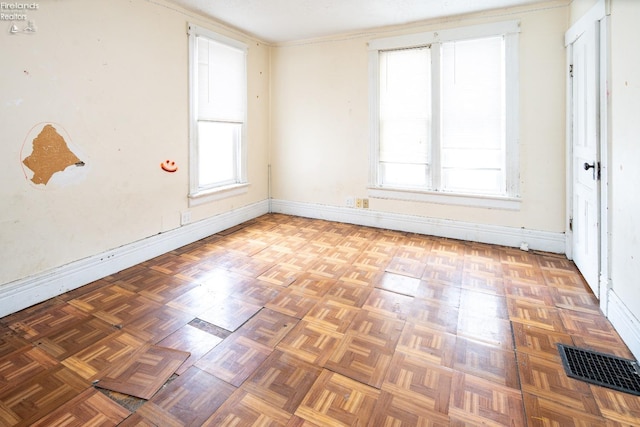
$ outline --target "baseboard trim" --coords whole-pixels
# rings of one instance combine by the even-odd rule
[[[624,303],[620,297],[611,289],[608,293],[608,318],[625,343],[633,354],[636,359],[640,359],[640,320],[636,318]]]
[[[269,201],[265,200],[227,212],[125,245],[39,274],[5,284],[0,287],[0,317],[10,314],[59,295],[162,254],[260,216],[269,212]]]
[[[519,248],[523,243],[527,245],[529,249],[557,253],[565,253],[565,234],[509,227],[471,223],[412,215],[392,213],[368,210],[271,199],[271,212],[354,224],[374,227],[477,242],[487,243]]]

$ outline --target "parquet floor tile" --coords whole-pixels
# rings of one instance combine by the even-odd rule
[[[181,375],[186,371],[197,361],[219,344],[223,339],[194,327],[190,325],[185,325],[158,343],[159,346],[181,350],[189,353],[189,356],[180,367],[176,370],[176,374]]]
[[[265,308],[263,308],[254,316],[240,328],[237,330],[237,334],[264,345],[270,348],[275,348],[279,343],[297,324],[300,320],[293,317]]]
[[[341,333],[346,332],[354,319],[359,312],[359,309],[353,306],[347,305],[330,298],[325,298],[316,304],[307,314],[304,318],[306,321],[315,323],[324,328],[332,330]]]
[[[513,349],[513,340],[511,328],[511,324],[508,320],[491,317],[468,314],[461,310],[459,313],[457,335],[463,337],[485,343],[506,350]]]
[[[115,327],[107,323],[100,319],[91,317],[80,321],[45,337],[35,341],[34,345],[45,351],[57,359],[61,361],[90,346],[91,345],[117,331]]]
[[[609,425],[604,417],[598,415],[588,414],[578,409],[568,407],[559,402],[543,398],[528,393],[524,393],[524,400],[527,416],[528,425],[533,427],[542,426],[573,426],[596,427]]]
[[[373,248],[376,249],[372,251],[368,250],[358,254],[358,256],[353,260],[352,264],[356,266],[379,270],[380,269],[384,269],[389,263],[393,255],[393,250],[389,253],[385,252],[386,248],[386,245],[379,245],[383,248]]]
[[[112,366],[123,363],[128,360],[129,356],[134,353],[144,345],[145,341],[125,332],[115,332],[84,349],[61,362],[64,365],[81,377],[90,381],[96,379]]]
[[[363,309],[382,314],[393,318],[404,319],[408,316],[415,298],[409,296],[397,294],[396,293],[380,289],[374,289],[370,294],[368,298],[363,305]]]
[[[187,352],[158,346],[146,345],[130,355],[127,362],[116,364],[104,374],[100,376],[97,386],[104,389],[110,390],[145,399],[150,399],[189,356]]]
[[[455,355],[453,368],[457,371],[463,372],[515,389],[519,389],[519,382],[517,365],[516,360],[516,353],[512,350],[505,350],[479,342],[460,337],[456,340],[455,351]]]
[[[225,329],[233,332],[248,320],[261,310],[261,306],[249,303],[233,297],[228,297],[218,301],[206,311],[198,315],[198,318]]]
[[[414,427],[412,426],[431,427],[450,427],[450,422],[448,415],[442,413],[431,411],[422,407],[414,400],[412,396],[408,398],[398,394],[388,392],[383,390],[380,395],[368,426],[375,426]]]
[[[444,304],[439,304],[432,300],[424,300],[416,298],[410,305],[408,309],[407,318],[408,321],[418,323],[427,327],[444,331],[455,335],[458,328],[460,308]]]
[[[195,366],[223,380],[236,387],[240,386],[270,354],[272,350],[271,348],[242,336],[236,334],[229,337],[196,362]]]
[[[58,361],[47,353],[30,345],[27,345],[4,356],[0,365],[0,393],[39,374],[56,367],[59,365]]]
[[[94,291],[69,301],[69,304],[88,313],[93,313],[101,309],[114,305],[118,303],[127,301],[137,294],[133,291],[128,290],[116,284],[99,288]],[[156,273],[159,275],[162,273]]]
[[[455,391],[451,394],[449,415],[454,426],[457,419],[467,425],[526,426],[523,402],[521,391],[507,387],[461,372],[454,372],[451,388]]]
[[[638,424],[640,419],[640,396],[633,395],[628,393],[624,393],[614,390],[590,384],[590,388],[597,403],[601,414],[607,419],[625,425],[631,425]]]
[[[574,345],[571,335],[564,332],[556,332],[517,322],[512,322],[513,332],[516,350],[519,352],[526,353],[541,358],[545,358],[558,361],[560,357],[557,348],[557,344]]]
[[[373,284],[379,281],[384,272],[374,267],[359,265],[351,265],[340,278],[341,281],[348,283],[367,287],[368,286],[373,287]]]
[[[313,322],[301,320],[296,326],[280,343],[277,348],[293,355],[300,359],[318,366],[323,367],[338,345],[344,339],[344,334],[323,327]]]
[[[459,308],[466,313],[471,313],[479,315],[489,316],[502,319],[509,319],[509,314],[507,300],[505,296],[499,296],[482,292],[473,291],[466,289],[461,289]]]
[[[505,291],[507,298],[515,298],[515,299],[528,301],[534,304],[545,306],[553,306],[554,304],[550,289],[538,281],[529,281],[517,279],[518,280],[507,279],[505,285]]]
[[[139,291],[139,294],[157,303],[164,304],[176,298],[182,294],[198,286],[197,283],[176,278],[176,277],[150,271],[149,274],[152,280],[149,280],[147,285]]]
[[[264,306],[273,299],[281,292],[282,288],[262,281],[257,279],[248,282],[240,289],[233,292],[230,296],[258,306]]]
[[[192,315],[170,307],[162,306],[162,307],[146,314],[129,323],[125,328],[127,332],[140,338],[146,342],[154,344],[170,335],[180,328],[186,325],[193,319]]]
[[[460,307],[461,289],[459,286],[453,286],[451,285],[423,279],[419,284],[415,295],[416,299],[423,299],[434,303],[446,305],[454,307]]]
[[[276,350],[260,365],[252,375],[242,386],[244,390],[266,402],[289,413],[293,413],[299,405],[320,374],[321,368],[299,359],[292,355]]]
[[[297,277],[298,278],[287,287],[293,291],[301,292],[308,295],[321,298],[327,293],[336,282],[336,281],[328,277],[323,277],[312,272],[303,274]]]
[[[275,427],[280,426],[284,427],[288,424],[291,414],[267,403],[255,396],[241,389],[239,389],[208,419],[202,425],[203,427],[234,426],[266,426]]]
[[[124,326],[131,323],[137,319],[157,310],[163,306],[147,298],[140,295],[136,295],[126,300],[117,302],[99,310],[95,311],[92,315],[110,324],[120,326]]]
[[[212,292],[204,286],[198,286],[177,297],[165,304],[168,306],[196,316],[204,312],[216,304],[219,296]]]
[[[396,293],[409,296],[415,296],[420,285],[421,281],[420,279],[393,273],[386,272],[382,276],[379,282],[375,283],[375,287]]]
[[[130,412],[96,390],[87,389],[87,390],[56,410],[41,419],[32,425],[33,427],[70,426],[68,427],[102,426],[106,427],[116,425],[129,416]]]
[[[454,334],[447,333],[443,331],[432,329],[427,326],[409,321],[405,326],[397,344],[396,351],[411,355],[441,366],[453,368],[455,346],[457,338]]]
[[[196,427],[200,426],[232,395],[236,388],[210,374],[191,366],[185,373],[165,386],[147,402],[135,412],[157,426],[178,427]]]
[[[510,298],[507,301],[509,309],[509,316],[512,321],[555,332],[563,330],[563,326],[560,312],[557,308],[531,303],[527,301]]]
[[[600,416],[599,408],[587,383],[567,377],[560,361],[546,359],[519,353],[518,360],[522,392],[534,394],[539,397],[554,401],[588,414]]]
[[[35,421],[52,412],[74,398],[89,387],[90,383],[60,364],[16,384],[10,388],[0,392],[0,419],[4,425],[11,426],[15,425],[24,426],[30,426]]]
[[[418,413],[435,413],[441,416],[447,415],[449,411],[451,388],[454,371],[450,368],[428,363],[422,359],[398,352],[394,354],[392,362],[381,388],[383,391],[412,403],[412,408],[416,408]]]
[[[389,368],[393,353],[394,352],[387,350],[391,343],[389,341],[366,334],[352,332],[345,335],[331,355],[324,366],[328,369],[360,382],[379,389]]]
[[[88,314],[70,305],[64,304],[56,304],[56,305],[18,321],[10,323],[8,326],[18,335],[30,341],[33,341],[50,335],[78,322],[89,317]]]
[[[333,285],[331,289],[325,295],[325,299],[329,299],[347,305],[360,308],[368,298],[371,290],[373,289],[347,283],[348,282],[339,281]]]
[[[320,301],[320,298],[312,295],[303,291],[300,291],[289,287],[280,292],[277,297],[276,297],[266,304],[265,307],[282,313],[286,315],[301,319]]]
[[[380,393],[377,389],[368,386],[336,373],[324,369],[294,414],[299,417],[322,426],[366,426],[372,414]]]
[[[0,319],[0,425],[112,425],[145,427],[274,425],[290,427],[375,426],[619,426],[640,425],[640,398],[566,377],[556,345],[562,343],[633,359],[633,355],[600,310],[599,304],[574,265],[566,256],[278,214],[268,214],[202,239]],[[139,390],[146,384],[148,400],[94,386],[93,381],[111,376],[115,382],[140,378]],[[151,347],[182,355],[163,365],[153,353],[136,366],[136,357]]]
[[[29,345],[29,341],[21,337],[20,337],[8,328],[0,326],[0,360],[4,360],[4,358],[8,355],[19,349]]]
[[[504,281],[501,274],[496,274],[492,272],[488,272],[475,270],[464,270],[462,274],[461,288],[484,292],[493,295],[504,296],[505,292]]]

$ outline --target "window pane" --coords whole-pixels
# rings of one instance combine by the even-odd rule
[[[425,187],[429,184],[428,173],[428,165],[418,164],[386,163],[381,163],[381,174],[383,178],[382,184],[386,185],[402,187]]]
[[[505,157],[505,78],[504,45],[502,36],[474,40],[442,43],[442,149],[442,179],[443,191],[467,191],[502,194],[506,191],[504,181]]]
[[[499,171],[491,170],[468,170],[448,169],[444,168],[442,174],[443,188],[447,191],[454,191],[467,193],[490,194],[498,194],[503,186],[503,180],[502,175]]]
[[[206,122],[200,121],[198,125],[198,163],[199,185],[202,188],[210,187],[216,185],[229,184],[237,182],[237,157],[242,125],[234,123]]]
[[[199,94],[198,105],[198,119],[239,121],[244,119],[244,95],[245,73],[244,64],[245,56],[243,51],[199,36],[198,41],[198,90]]]
[[[426,185],[428,180],[425,173],[429,159],[431,104],[431,95],[430,48],[419,48],[379,52],[380,68],[380,82],[379,86],[380,108],[379,137],[380,137],[379,158],[382,163],[380,170],[382,184],[400,185],[413,187]]]

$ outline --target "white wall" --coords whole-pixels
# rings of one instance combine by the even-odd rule
[[[564,80],[565,54],[563,40],[568,20],[568,7],[564,2],[497,11],[415,25],[382,29],[368,33],[308,41],[277,46],[273,51],[273,68],[272,153],[273,198],[290,202],[311,203],[344,208],[346,196],[367,197],[369,136],[368,121],[368,77],[367,42],[375,38],[497,21],[517,19],[521,21],[520,48],[520,164],[522,205],[519,211],[453,206],[429,203],[376,199],[370,199],[370,210],[385,214],[410,214],[432,219],[445,219],[468,223],[502,226],[557,233],[564,233],[565,199],[565,84]]]
[[[0,174],[0,285],[51,270],[57,267],[179,227],[181,211],[191,209],[194,222],[266,199],[269,125],[269,48],[259,42],[159,1],[131,0],[66,0],[53,2],[39,2],[39,10],[27,12],[38,28],[35,34],[8,34],[9,22],[0,21],[0,126],[2,133],[0,156],[5,162]],[[249,192],[241,196],[190,208],[188,203],[188,64],[187,21],[195,23],[248,43],[249,107]],[[37,186],[27,179],[21,161],[21,151],[32,128],[44,122],[58,123],[67,131],[72,149],[86,163],[86,167],[57,174],[68,179]],[[174,174],[163,172],[159,164],[166,159],[174,160],[180,169]]]
[[[640,53],[636,42],[640,39],[640,2],[625,0],[613,0],[611,4],[611,81],[610,85],[611,107],[611,161],[610,165],[611,193],[611,275],[612,289],[634,316],[637,322],[640,317],[640,194],[637,187],[640,182],[640,121]]]

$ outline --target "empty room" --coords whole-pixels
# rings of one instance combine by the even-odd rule
[[[44,0],[0,2],[0,156],[6,162],[0,173],[0,426],[7,426],[619,426],[640,425],[640,273],[639,172],[640,98],[640,2],[633,0]]]

